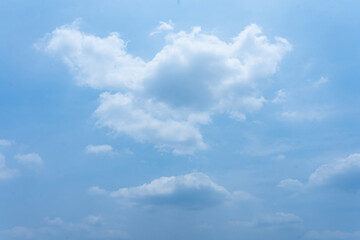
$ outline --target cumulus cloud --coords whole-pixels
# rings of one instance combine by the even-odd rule
[[[194,27],[191,32],[181,31],[177,33],[171,33],[166,36],[166,44],[151,60],[146,61],[139,57],[135,57],[127,52],[125,41],[115,33],[103,38],[81,32],[76,24],[62,26],[56,29],[39,42],[36,46],[51,55],[59,57],[67,64],[73,73],[78,84],[106,91],[100,95],[100,105],[94,114],[98,119],[98,124],[128,135],[138,141],[151,142],[159,148],[172,149],[175,154],[190,154],[197,150],[206,148],[200,129],[200,125],[208,124],[214,114],[226,113],[234,117],[244,119],[246,113],[261,109],[266,99],[261,95],[260,87],[270,76],[276,72],[283,57],[292,48],[287,40],[278,37],[272,42],[265,36],[257,25],[253,24],[248,26],[229,42],[222,41],[215,35],[203,33],[200,27]],[[161,24],[163,30],[170,30],[170,26]]]
[[[152,36],[160,33],[166,31],[172,31],[174,28],[174,23],[170,20],[167,22],[160,21],[159,25],[157,26],[155,30],[150,33],[150,36]]]
[[[28,154],[17,154],[15,155],[15,159],[17,159],[19,163],[27,165],[41,165],[43,162],[42,158],[36,153],[30,153]]]
[[[346,190],[360,190],[360,154],[353,154],[345,158],[337,160],[327,164],[322,165],[315,170],[309,177],[307,182],[304,184],[298,180],[294,179],[286,179],[281,181],[277,186],[291,190],[298,190],[304,187],[308,188],[315,187],[331,187]]]
[[[309,185],[314,186],[329,186],[344,189],[360,189],[360,154],[352,154],[346,158],[338,160],[328,164],[325,164],[316,169],[309,177]]]
[[[200,209],[220,205],[231,200],[240,200],[244,201],[254,199],[249,193],[239,191],[231,193],[222,186],[215,183],[206,175],[199,172],[178,176],[162,177],[139,186],[127,188],[121,188],[115,191],[109,192],[109,196],[132,203],[132,204],[144,206],[168,206],[181,207],[187,209]]]
[[[113,149],[112,146],[108,145],[89,145],[86,147],[86,151],[89,153],[111,153]]]
[[[5,156],[0,153],[0,181],[3,180],[11,179],[19,175],[19,173],[17,169],[10,169],[6,167],[6,165]]]

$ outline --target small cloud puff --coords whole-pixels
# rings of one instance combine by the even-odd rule
[[[111,153],[113,149],[112,146],[108,145],[89,145],[86,147],[86,151],[89,153]]]
[[[148,35],[152,36],[158,34],[165,31],[172,31],[174,28],[174,23],[170,20],[167,22],[160,21],[160,24],[156,27],[157,28]]]
[[[323,77],[322,75],[322,77],[313,83],[313,85],[315,88],[319,87],[324,84],[328,82],[329,81],[327,77]]]
[[[278,104],[280,103],[284,103],[286,100],[287,95],[285,91],[282,89],[281,89],[277,91],[276,94],[275,98],[272,101],[272,103]]]
[[[121,188],[116,191],[110,192],[109,196],[123,200],[139,206],[170,206],[179,207],[187,209],[201,209],[220,205],[230,200],[249,200],[253,198],[249,193],[239,191],[234,193],[228,192],[224,187],[214,183],[207,175],[197,172],[181,176],[163,177],[144,184],[140,186],[127,188]],[[103,191],[99,191],[98,187],[90,188],[96,192],[106,193]]]
[[[43,162],[42,158],[36,153],[30,153],[28,154],[17,154],[15,155],[15,159],[17,159],[19,163],[27,165],[41,165]]]
[[[105,195],[109,192],[106,190],[102,189],[97,186],[92,186],[94,187],[91,187],[88,189],[88,193],[94,195]]]
[[[272,228],[287,227],[290,225],[295,225],[301,223],[303,220],[299,217],[291,213],[277,212],[277,213],[269,215],[262,216],[258,218],[253,221],[242,221],[232,222],[235,224],[244,227],[248,227],[255,228],[253,227],[262,228]]]

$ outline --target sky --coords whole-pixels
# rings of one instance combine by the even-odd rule
[[[353,0],[282,0],[224,1],[178,0],[131,1],[119,0],[88,1],[2,0],[0,6],[0,173],[0,240],[32,239],[41,240],[86,239],[231,240],[317,240],[360,240],[360,94],[360,47],[360,3]]]

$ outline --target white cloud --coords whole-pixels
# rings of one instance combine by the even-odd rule
[[[170,206],[181,207],[187,209],[200,209],[223,204],[228,201],[235,200],[240,200],[244,201],[253,199],[252,195],[245,192],[240,191],[233,193],[228,192],[224,187],[214,183],[207,175],[197,172],[181,176],[163,177],[154,180],[148,183],[135,187],[125,188],[121,188],[116,191],[111,192],[108,194],[112,197],[129,202],[136,205],[147,206]]]
[[[328,78],[326,77],[322,77],[324,76],[320,77],[320,79],[319,79],[313,83],[314,87],[316,87],[316,88],[328,82]]]
[[[329,164],[325,164],[316,169],[310,176],[308,184],[311,186],[330,186],[345,189],[360,189],[360,154],[352,154],[346,158],[335,161]]]
[[[281,117],[282,119],[294,122],[311,121],[320,121],[324,119],[328,114],[324,109],[304,109],[306,110],[298,111],[286,111],[281,113]]]
[[[320,232],[316,231],[311,231],[307,233],[305,239],[307,239],[312,240],[310,239],[317,240],[356,240],[360,239],[360,232],[353,232],[333,231],[324,231]]]
[[[2,139],[0,139],[0,146],[6,147],[10,147],[13,143],[13,141]]]
[[[61,218],[57,217],[52,219],[47,217],[46,219],[45,217],[45,222],[50,225],[56,225],[60,226],[58,225],[63,225],[64,223],[64,222]]]
[[[10,169],[6,167],[6,165],[5,156],[0,153],[0,181],[3,180],[11,179],[19,175],[19,173],[17,169]]]
[[[5,236],[7,240],[8,239],[33,239],[34,234],[33,230],[22,226],[15,226],[17,227],[13,227],[13,228],[0,231],[0,236]]]
[[[292,179],[288,178],[290,179],[285,179],[279,182],[278,187],[283,188],[289,190],[293,190],[295,191],[301,189],[304,185],[303,183],[296,179]]]
[[[86,218],[86,222],[94,225],[100,223],[102,221],[102,217],[98,215],[90,215]]]
[[[272,103],[279,104],[277,103],[282,103],[286,101],[287,94],[286,93],[283,89],[279,89],[281,90],[278,90],[275,97],[272,101]]]
[[[307,182],[304,184],[299,181],[295,179],[286,179],[281,181],[278,186],[290,190],[299,190],[303,188],[320,187],[331,187],[346,190],[360,190],[360,154],[352,154],[346,158],[337,160],[330,163],[322,165],[315,170],[309,177]]]
[[[108,145],[89,145],[86,147],[86,151],[89,153],[111,153],[113,149],[112,146]]]
[[[175,33],[171,33],[166,36],[167,43],[149,62],[138,57],[134,57],[127,52],[125,42],[114,32],[107,37],[102,38],[80,32],[77,24],[61,26],[49,34],[36,46],[53,56],[58,56],[70,67],[79,85],[84,85],[107,91],[100,95],[100,106],[95,112],[99,125],[108,127],[118,132],[126,134],[139,141],[151,142],[159,148],[168,148],[179,154],[190,154],[197,150],[206,148],[199,127],[210,122],[212,115],[226,113],[236,118],[245,119],[245,114],[261,109],[265,100],[261,94],[259,86],[277,71],[280,62],[285,54],[291,50],[291,46],[285,39],[276,37],[273,44],[263,35],[260,28],[254,24],[248,26],[237,36],[229,42],[222,41],[217,36],[200,32],[200,27],[196,27],[189,33],[182,31]],[[164,29],[170,27],[163,24]]]
[[[30,153],[28,154],[17,154],[15,155],[15,159],[17,159],[19,163],[29,165],[41,165],[43,162],[42,158],[36,153]]]
[[[253,221],[241,221],[233,222],[234,224],[239,225],[243,227],[257,227],[264,228],[262,227],[270,228],[287,227],[290,225],[295,225],[301,223],[303,220],[299,217],[291,213],[277,212],[277,213],[269,215],[262,216],[258,218]]]
[[[159,25],[157,26],[155,30],[150,33],[150,36],[152,36],[160,33],[166,31],[172,31],[174,28],[174,23],[170,20],[167,22],[160,21]]]
[[[108,193],[109,192],[105,190],[100,188],[97,186],[93,186],[89,188],[88,191],[89,194],[98,195],[104,195]]]

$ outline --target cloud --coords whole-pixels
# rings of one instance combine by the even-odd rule
[[[292,179],[288,178],[281,181],[280,182],[277,186],[281,188],[288,189],[286,190],[291,190],[295,191],[300,189],[304,187],[304,184],[298,180],[296,179]]]
[[[13,143],[13,141],[2,139],[0,139],[0,146],[6,147],[10,147]]]
[[[181,31],[177,33],[171,33],[166,36],[166,44],[151,60],[146,61],[139,57],[135,57],[127,52],[125,42],[115,32],[103,38],[81,32],[76,24],[59,27],[36,44],[37,48],[42,50],[51,55],[61,58],[65,64],[69,66],[78,84],[82,86],[87,86],[105,91],[100,95],[100,105],[95,112],[99,126],[107,127],[120,133],[124,133],[138,141],[152,143],[159,149],[172,149],[175,154],[190,154],[197,150],[206,149],[199,126],[210,123],[213,115],[226,113],[233,117],[245,119],[245,114],[260,110],[266,100],[262,95],[260,89],[264,82],[276,72],[284,55],[291,50],[291,46],[286,39],[276,37],[274,42],[270,42],[257,25],[253,24],[248,26],[229,42],[222,41],[217,36],[201,32],[201,27],[194,27],[191,32]],[[171,29],[163,24],[163,28]]]
[[[322,165],[319,167],[309,176],[308,181],[304,184],[298,180],[294,179],[286,179],[281,181],[278,186],[290,190],[299,190],[304,188],[325,187],[330,187],[345,190],[360,190],[360,154],[351,154],[346,158],[340,159],[327,164]]]
[[[6,167],[6,165],[5,156],[0,153],[0,181],[3,180],[11,179],[19,175],[19,173],[17,169],[10,169]]]
[[[301,223],[303,220],[299,217],[291,213],[277,212],[277,213],[260,217],[257,219],[253,221],[240,221],[234,222],[234,224],[239,225],[243,227],[249,227],[254,228],[252,227],[265,228],[263,227],[270,228],[287,227],[290,225],[295,225]]]
[[[92,186],[94,187],[91,187],[88,189],[88,193],[94,195],[104,195],[108,193],[108,191],[100,188],[97,186]]]
[[[324,110],[316,109],[308,109],[310,110],[298,111],[286,111],[281,113],[281,117],[286,120],[294,122],[309,121],[319,121],[323,120],[326,116],[327,115],[325,111],[324,113]]]
[[[313,83],[313,85],[315,88],[319,87],[324,84],[328,82],[328,78],[326,77],[322,77],[324,76],[320,77],[320,79],[319,79]]]
[[[86,147],[86,151],[89,153],[111,153],[113,149],[112,146],[108,145],[89,145]]]
[[[99,216],[94,215],[90,215],[86,218],[86,222],[90,223],[88,224],[92,224],[94,225],[100,223],[102,221],[102,217],[98,215]]]
[[[286,93],[283,89],[279,89],[281,90],[278,90],[275,97],[272,101],[272,103],[279,104],[277,103],[282,103],[286,101],[287,94]]]
[[[310,239],[317,240],[356,240],[360,239],[360,232],[353,232],[333,231],[324,231],[320,232],[316,231],[311,231],[307,233],[305,239],[307,239],[312,240]]]
[[[46,223],[50,225],[56,225],[60,226],[58,225],[63,225],[64,223],[64,222],[61,218],[57,217],[52,219],[48,217],[46,217],[45,220]]]
[[[15,155],[15,159],[17,159],[19,163],[27,165],[41,165],[43,162],[42,158],[36,153],[30,153],[28,154],[17,154]]]
[[[310,175],[308,183],[311,186],[329,186],[342,189],[360,189],[360,154],[352,154],[346,158],[335,161],[331,163],[322,165],[318,168]]]
[[[98,224],[102,218],[98,216],[89,215],[85,220],[77,223],[69,222],[65,221],[58,217],[54,218],[45,218],[46,225],[41,227],[35,227],[31,228],[22,226],[18,226],[8,229],[0,230],[0,239],[12,240],[35,239],[33,240],[42,239],[110,239],[122,239],[129,238],[129,234],[119,229],[110,228],[106,223]]]
[[[249,194],[241,191],[231,193],[222,186],[215,183],[206,175],[199,172],[178,176],[162,177],[139,186],[127,188],[121,188],[115,191],[109,192],[109,196],[139,206],[168,206],[179,207],[187,209],[201,209],[215,206],[223,204],[228,201],[235,200],[250,200],[254,198]],[[90,189],[96,189],[96,193],[99,187],[93,187]]]
[[[152,36],[158,34],[165,31],[172,31],[174,28],[174,23],[170,20],[167,22],[160,21],[160,24],[156,27],[157,28],[148,35]]]

